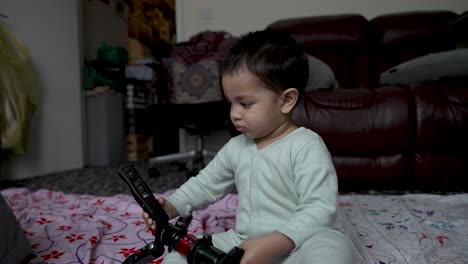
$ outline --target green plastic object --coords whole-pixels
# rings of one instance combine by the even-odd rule
[[[118,46],[114,47],[103,42],[97,51],[97,60],[114,62],[122,64],[128,64],[128,62],[129,58],[128,53],[125,48]]]

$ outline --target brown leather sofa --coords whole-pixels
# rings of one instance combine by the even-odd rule
[[[327,63],[333,70],[340,85],[339,89],[321,89],[307,93],[295,109],[294,118],[297,123],[313,130],[321,135],[329,148],[338,174],[340,191],[390,190],[431,191],[468,191],[468,79],[460,77],[422,83],[409,86],[384,86],[379,84],[380,73],[402,62],[431,53],[454,49],[455,43],[446,25],[458,17],[456,13],[445,11],[388,14],[369,20],[360,15],[340,15],[285,19],[273,23],[267,28],[288,32],[305,46],[306,51]]]

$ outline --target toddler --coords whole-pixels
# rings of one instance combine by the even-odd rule
[[[228,193],[238,190],[238,203],[235,228],[212,236],[213,245],[226,253],[236,246],[245,250],[241,263],[317,263],[338,264],[355,263],[352,244],[343,234],[333,229],[337,207],[337,178],[330,154],[320,136],[307,128],[296,126],[292,120],[292,111],[304,91],[308,78],[308,61],[302,46],[287,34],[266,30],[247,33],[233,46],[221,69],[223,93],[230,104],[230,119],[240,134],[230,139],[211,162],[195,177],[191,178],[166,199],[158,199],[170,218],[190,214],[192,210],[202,208],[220,199]],[[175,251],[165,256],[163,263],[186,263],[185,257]],[[155,228],[147,214],[142,213],[148,228]]]

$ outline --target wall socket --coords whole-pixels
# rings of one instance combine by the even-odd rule
[[[205,21],[209,21],[213,19],[213,17],[212,8],[208,7],[204,7],[206,8],[200,8],[199,11],[200,20]]]

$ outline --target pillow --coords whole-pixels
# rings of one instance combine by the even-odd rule
[[[162,60],[168,72],[168,79],[169,83],[168,87],[169,97],[169,101],[174,104],[186,104],[222,101],[223,99],[221,84],[220,80],[219,63],[218,61],[210,58],[202,59],[192,63],[187,63],[179,58],[167,58]]]
[[[468,49],[457,49],[430,54],[407,61],[387,70],[380,75],[380,81],[381,85],[410,85],[453,77],[468,76]]]
[[[338,88],[338,83],[332,70],[327,64],[317,58],[310,55],[306,55],[308,60],[309,71],[309,75],[307,84],[305,90],[306,92],[323,88]]]
[[[14,264],[27,263],[35,257],[34,252],[31,246],[29,241],[26,237],[18,221],[6,202],[2,195],[0,194],[0,256],[0,263],[10,263]]]

